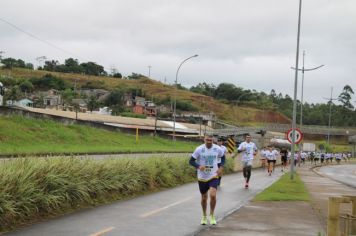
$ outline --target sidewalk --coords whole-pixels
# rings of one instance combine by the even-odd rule
[[[319,233],[326,234],[328,203],[328,196],[337,196],[355,194],[356,190],[352,188],[320,175],[310,169],[310,165],[298,168],[298,172],[305,184],[311,196],[311,202],[290,201],[282,202],[251,202],[230,215],[220,222],[214,227],[210,227],[198,233],[199,236],[215,236],[219,235],[230,236],[240,235],[276,236],[288,235],[303,236],[317,236]],[[279,171],[278,167],[275,171]]]

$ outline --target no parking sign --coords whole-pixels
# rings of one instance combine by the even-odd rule
[[[294,140],[295,140],[294,144],[297,144],[301,142],[303,137],[303,133],[299,130],[301,129],[295,128],[294,131],[295,129],[294,136]],[[292,137],[293,133],[293,129],[291,129],[286,132],[287,139],[292,145],[293,143],[293,135]]]

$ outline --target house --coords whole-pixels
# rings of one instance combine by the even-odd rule
[[[51,89],[45,92],[42,92],[43,99],[43,103],[45,107],[49,107],[51,108],[61,105],[61,96],[59,91],[54,89]]]
[[[84,89],[79,91],[79,93],[82,95],[86,95],[89,99],[89,97],[93,96],[98,99],[104,95],[106,95],[110,94],[110,92],[106,90],[102,89]]]
[[[144,98],[139,97],[136,97],[135,100],[136,103],[133,108],[133,112],[139,114],[144,114],[148,116],[156,116],[157,114],[157,108],[155,104],[151,101],[145,101]]]
[[[146,106],[145,105],[145,98],[137,96],[136,95],[133,101],[134,105]]]

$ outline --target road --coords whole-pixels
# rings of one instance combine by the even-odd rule
[[[325,176],[332,179],[345,184],[352,187],[356,188],[356,164],[352,165],[340,165],[326,166],[322,167],[317,171],[319,172]]]
[[[45,235],[60,236],[64,235],[89,236],[100,236],[139,235],[172,236],[193,235],[205,227],[210,226],[200,226],[201,209],[200,206],[200,195],[197,183],[192,183],[178,187],[150,194],[132,199],[90,209],[83,210],[79,212],[59,217],[55,219],[33,225],[4,235],[11,236],[19,235],[24,236],[38,236]],[[251,198],[271,184],[280,177],[281,173],[276,171],[273,176],[269,176],[261,170],[253,170],[250,184],[251,188],[247,190],[243,188],[243,180],[241,172],[223,177],[222,184],[218,191],[218,200],[216,214],[218,222],[219,221],[248,202]]]

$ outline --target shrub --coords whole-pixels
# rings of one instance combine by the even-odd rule
[[[188,158],[157,157],[137,159],[121,158],[100,160],[60,157],[56,158],[26,158],[4,161],[0,166],[0,231],[27,221],[31,221],[61,212],[66,209],[73,209],[85,206],[136,195],[145,192],[167,187],[172,187],[195,180],[195,169],[188,164]],[[232,161],[227,160],[225,173],[232,172]]]

